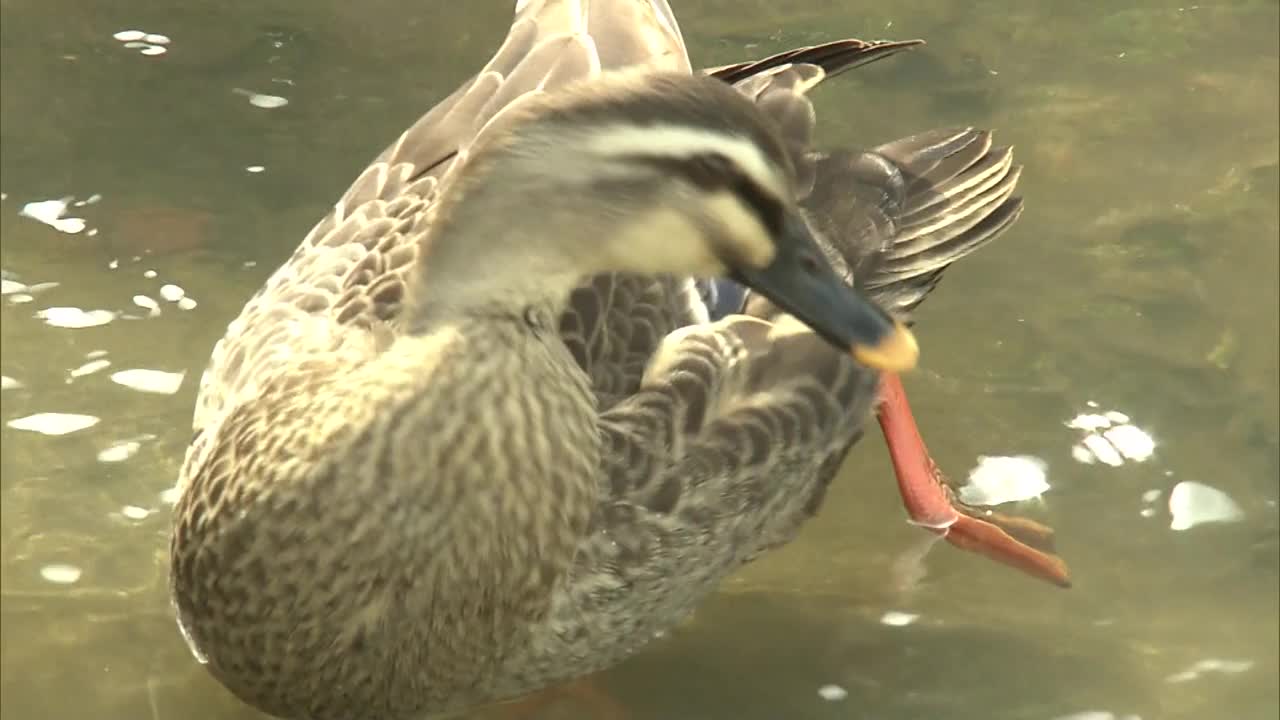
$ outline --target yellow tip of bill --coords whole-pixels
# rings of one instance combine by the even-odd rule
[[[895,321],[895,330],[874,346],[859,345],[852,348],[852,355],[861,365],[887,372],[900,372],[912,369],[916,366],[919,355],[918,344],[912,332],[904,324]]]

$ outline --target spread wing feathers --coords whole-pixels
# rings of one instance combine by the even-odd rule
[[[1013,196],[1022,167],[1013,163],[1012,148],[993,145],[991,133],[967,128],[936,130],[897,140],[866,151],[845,151],[812,155],[817,183],[803,205],[810,223],[837,269],[863,289],[886,310],[906,318],[939,282],[945,268],[1000,236],[1021,214],[1022,199]],[[750,293],[745,305],[747,314],[772,318],[777,311],[764,297]]]
[[[886,244],[852,226],[828,225],[827,240],[854,269],[855,281],[886,309],[904,316],[912,312],[935,286],[948,266],[994,240],[1016,220],[1023,208],[1021,197],[1013,197],[1022,167],[1013,163],[1012,147],[993,145],[991,132],[967,129],[935,130],[888,143],[856,157],[849,153],[834,154],[817,161],[823,189],[847,185],[842,178],[851,175],[862,178],[866,201],[877,200],[878,212],[867,212],[866,218],[879,214],[892,224],[881,237],[891,240]],[[835,208],[841,201],[830,192],[824,197],[813,197],[807,205],[814,215],[822,214],[821,208]]]

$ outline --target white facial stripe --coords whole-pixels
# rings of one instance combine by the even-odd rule
[[[739,260],[757,269],[764,268],[770,264],[776,254],[776,247],[756,213],[750,210],[737,195],[725,191],[709,196],[705,202],[707,214],[721,224],[728,236],[734,238],[739,247]]]
[[[667,156],[677,159],[712,153],[726,157],[757,184],[779,198],[785,197],[780,177],[757,144],[744,137],[678,125],[650,126],[616,125],[590,131],[587,136],[586,147],[597,154]]]
[[[697,277],[714,277],[723,275],[728,270],[705,241],[699,228],[684,214],[668,209],[657,209],[622,225],[612,246],[613,257],[609,258],[611,267],[625,267],[634,272],[663,273],[676,271]]]

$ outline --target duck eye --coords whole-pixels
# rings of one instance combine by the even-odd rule
[[[810,252],[801,252],[799,259],[799,263],[802,270],[810,275],[817,274],[821,266],[817,258]]]

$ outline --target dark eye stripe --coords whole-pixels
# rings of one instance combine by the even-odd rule
[[[706,191],[728,190],[734,193],[757,217],[769,233],[775,235],[779,233],[783,222],[784,210],[782,203],[742,171],[725,156],[715,153],[707,153],[692,156],[676,157],[665,155],[635,155],[628,157],[628,161],[646,164],[677,176]]]
[[[784,209],[782,205],[773,195],[761,188],[758,184],[748,177],[740,175],[738,180],[731,188],[750,210],[754,212],[770,235],[777,236],[781,231],[784,219]]]

